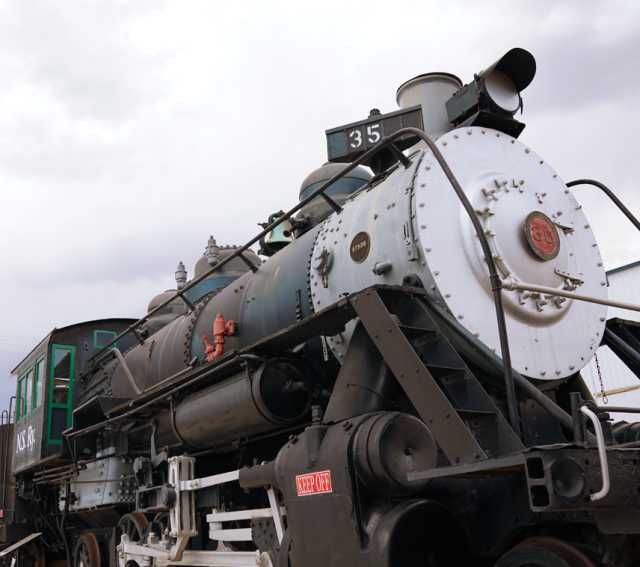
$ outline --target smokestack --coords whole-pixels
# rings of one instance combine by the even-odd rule
[[[417,105],[422,105],[424,130],[430,137],[435,138],[440,136],[453,128],[448,119],[446,108],[446,101],[463,86],[461,81],[456,75],[440,72],[420,74],[402,84],[397,90],[396,97],[399,108],[405,108]]]

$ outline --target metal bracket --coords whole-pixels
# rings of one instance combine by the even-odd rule
[[[198,534],[195,513],[195,495],[190,491],[182,489],[183,482],[194,478],[195,458],[181,456],[169,458],[169,482],[174,488],[176,494],[175,503],[169,514],[170,526],[170,536],[178,539],[171,549],[170,556],[171,560],[180,560],[190,538]]]
[[[356,313],[400,385],[414,405],[420,417],[429,427],[442,450],[452,464],[468,463],[488,459],[486,454],[439,386],[409,342],[386,307],[375,289],[370,289],[351,298],[350,301]]]
[[[411,164],[411,160],[398,148],[396,144],[393,143],[389,144],[389,148],[392,153],[397,160],[407,169]]]

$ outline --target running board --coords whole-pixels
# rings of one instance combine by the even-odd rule
[[[271,562],[267,554],[256,551],[247,552],[217,551],[198,551],[184,550],[181,560],[171,560],[168,556],[168,552],[147,547],[130,542],[125,542],[124,547],[129,558],[133,559],[137,557],[146,560],[153,558],[153,567],[161,567],[175,565],[187,565],[191,567],[271,567]]]

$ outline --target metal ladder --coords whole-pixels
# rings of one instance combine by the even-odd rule
[[[476,462],[521,452],[525,447],[500,410],[444,334],[425,304],[426,298],[422,295],[390,290],[383,291],[386,303],[375,289],[369,289],[353,298],[351,302],[360,320],[398,382],[414,405],[419,416],[430,428],[438,444],[452,465]]]

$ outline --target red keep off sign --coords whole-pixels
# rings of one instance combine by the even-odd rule
[[[303,496],[317,494],[333,493],[331,471],[329,470],[326,470],[299,475],[295,477],[297,496]]]

